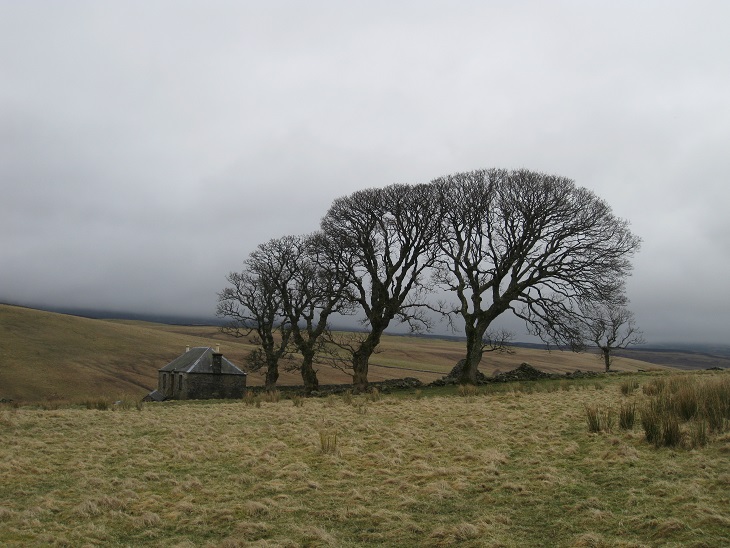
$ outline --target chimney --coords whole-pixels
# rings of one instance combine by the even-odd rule
[[[185,351],[186,353],[190,351],[190,346],[188,345],[186,345],[186,349]]]
[[[222,354],[218,352],[219,347],[217,347],[216,351],[212,353],[212,370],[214,374],[221,374],[222,366]]]

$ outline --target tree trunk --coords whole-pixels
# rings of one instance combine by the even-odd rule
[[[314,391],[318,390],[318,380],[316,372],[313,367],[313,361],[314,355],[308,352],[303,354],[303,359],[301,367],[301,374],[304,387],[305,393],[309,394]]]
[[[602,350],[605,367],[605,372],[609,372],[610,366],[610,349],[605,347]]]
[[[481,336],[475,336],[478,334],[473,330],[468,330],[472,332],[467,335],[467,351],[459,382],[461,384],[471,384],[476,385],[477,381],[477,377],[478,367],[481,361],[483,352]]]
[[[475,321],[475,318],[466,318],[465,330],[467,351],[459,382],[461,384],[476,384],[478,368],[482,358],[483,352],[483,347],[482,340],[489,324],[488,322],[480,321]]]
[[[276,384],[279,376],[278,369],[278,364],[269,364],[267,368],[265,379],[265,391],[274,391],[276,388]]]
[[[362,347],[353,354],[352,366],[353,364],[353,391],[356,393],[362,393],[367,391],[368,385],[368,378],[369,358],[372,352],[363,352]]]
[[[369,358],[374,352],[380,340],[382,329],[378,332],[372,331],[353,354],[352,360],[353,372],[353,391],[356,393],[362,393],[367,391],[368,387],[368,380]]]

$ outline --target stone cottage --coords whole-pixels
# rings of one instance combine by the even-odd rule
[[[214,349],[209,347],[188,347],[184,353],[158,371],[158,388],[149,394],[145,399],[153,401],[160,401],[170,399],[201,399],[242,398],[246,388],[246,373],[237,367],[220,353],[218,348]]]

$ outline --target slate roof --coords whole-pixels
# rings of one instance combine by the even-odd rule
[[[184,353],[164,367],[159,371],[194,373],[213,373],[212,364],[213,349],[209,347],[195,347]],[[237,367],[226,358],[222,356],[221,365],[221,374],[238,375],[245,375],[247,374]]]
[[[163,401],[165,400],[165,396],[157,390],[153,390],[145,397],[143,401],[145,400],[152,401]]]

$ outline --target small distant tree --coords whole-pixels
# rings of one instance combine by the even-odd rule
[[[643,333],[636,327],[634,314],[621,304],[609,304],[593,303],[583,312],[582,328],[584,340],[595,345],[604,363],[605,371],[609,373],[614,350],[626,348],[633,345],[645,344]]]
[[[261,244],[244,262],[244,269],[240,272],[232,272],[226,277],[230,285],[218,294],[217,316],[230,320],[220,330],[225,333],[237,337],[247,337],[256,347],[249,355],[247,361],[252,371],[265,370],[265,388],[269,391],[274,390],[279,376],[279,360],[290,352],[291,325],[283,310],[281,294],[279,287],[283,269],[279,262],[272,260],[272,254],[266,244]]]
[[[511,354],[515,352],[511,346],[515,334],[504,329],[499,330],[491,331],[486,332],[482,339],[482,353],[495,352]]]

